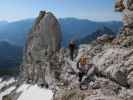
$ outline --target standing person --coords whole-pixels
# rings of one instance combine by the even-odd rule
[[[74,57],[74,53],[76,48],[76,45],[74,41],[72,39],[69,44],[70,55],[70,59],[73,61]]]

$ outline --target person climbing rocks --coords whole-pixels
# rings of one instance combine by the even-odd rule
[[[74,41],[72,39],[69,44],[70,55],[70,59],[73,61],[74,57],[74,53],[76,48],[76,45]]]
[[[95,71],[95,67],[89,60],[89,58],[88,58],[84,55],[80,57],[80,59],[77,64],[77,68],[79,71],[78,75],[80,84],[80,89],[84,89],[82,90],[87,89],[88,89],[88,83],[92,81],[94,81],[94,76],[93,78]]]
[[[81,82],[83,77],[87,72],[86,65],[86,59],[88,59],[83,56],[81,56],[79,62],[77,63],[77,67],[79,71],[79,75],[78,73],[79,77],[79,82]]]

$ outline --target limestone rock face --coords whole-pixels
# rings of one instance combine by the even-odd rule
[[[54,51],[59,50],[61,42],[61,33],[60,26],[57,20],[52,13],[48,12],[48,13],[41,11],[40,14],[36,20],[35,24],[33,26],[32,32],[30,32],[28,39],[27,47],[27,51],[30,50],[30,49],[35,50],[41,50],[45,48],[46,50],[50,50],[52,52],[56,52]],[[27,52],[29,53],[31,51]]]
[[[25,49],[25,53],[23,63],[21,69],[23,73],[23,75],[28,82],[30,82],[42,84],[46,82],[47,79],[47,83],[50,84],[50,80],[51,82],[53,77],[54,79],[55,75],[53,74],[57,73],[54,71],[56,70],[60,71],[57,69],[60,68],[58,62],[59,58],[57,54],[59,52],[61,44],[61,31],[60,26],[57,20],[52,13],[43,11],[41,11],[35,22],[31,31],[28,36],[27,44]]]
[[[133,45],[133,38],[132,40],[133,34],[133,1],[131,0],[116,0],[116,6],[115,7],[116,11],[122,12],[123,14],[123,21],[124,25],[121,31],[120,37],[119,35],[117,38],[117,40],[120,45],[127,47],[129,47]]]
[[[65,60],[65,64],[62,71],[61,76],[62,82],[63,83],[58,85],[60,89],[56,92],[54,100],[132,100],[133,95],[131,91],[133,91],[133,69],[132,65],[133,59],[133,49],[129,48],[121,47],[118,46],[118,47],[111,44],[107,44],[101,45],[103,44],[95,45],[89,44],[91,45],[83,45],[79,48],[79,52],[78,55],[74,61],[75,62],[70,61],[67,59]],[[85,54],[95,66],[98,72],[98,75],[94,76],[95,77],[93,81],[86,83],[88,85],[88,89],[86,90],[80,90],[79,87],[80,82],[78,80],[78,75],[75,74],[78,72],[76,65],[76,61],[77,63],[80,56],[81,57],[82,54]],[[83,98],[78,98],[81,97]]]

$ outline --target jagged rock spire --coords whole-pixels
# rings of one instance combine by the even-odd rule
[[[31,31],[28,36],[27,44],[25,50],[24,58],[22,66],[22,72],[25,79],[30,82],[39,83],[37,82],[45,83],[46,77],[47,75],[47,81],[50,80],[50,81],[52,80],[51,77],[54,77],[54,72],[52,68],[53,68],[57,69],[58,65],[55,65],[56,63],[58,64],[58,57],[56,57],[56,53],[59,51],[61,44],[61,35],[62,35],[61,31],[60,26],[57,20],[52,13],[44,11],[41,11],[35,22]],[[54,59],[56,60],[53,60]],[[53,61],[55,62],[52,62]]]

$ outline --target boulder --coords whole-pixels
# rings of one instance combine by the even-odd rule
[[[105,34],[101,36],[96,39],[97,43],[109,43],[113,41],[114,37],[111,35],[109,35]]]

